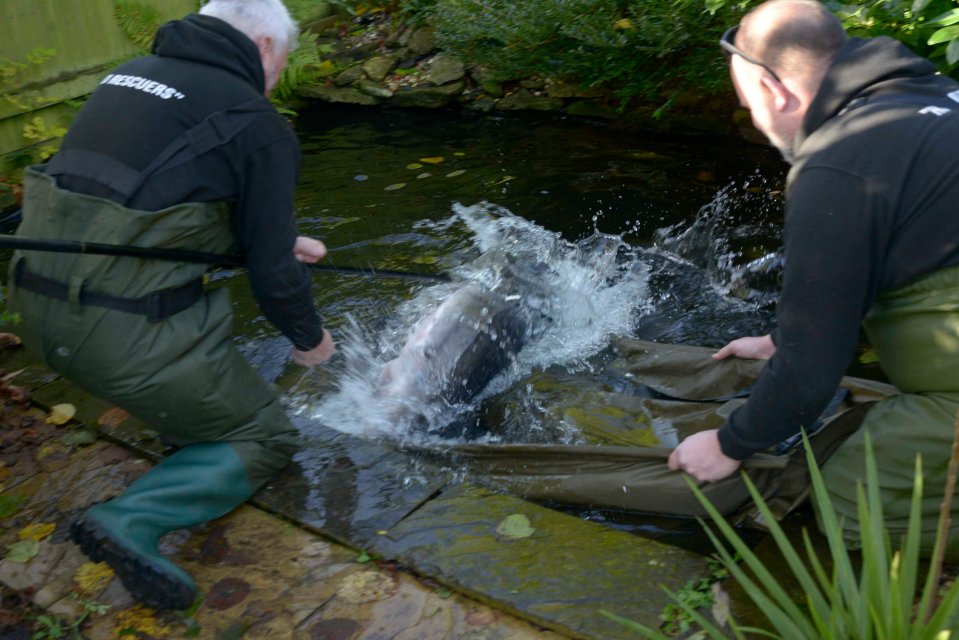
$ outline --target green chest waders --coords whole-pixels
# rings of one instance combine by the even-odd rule
[[[959,266],[935,272],[906,287],[880,295],[863,323],[867,334],[879,356],[884,372],[902,393],[883,400],[869,410],[860,429],[843,444],[823,467],[823,474],[837,513],[846,520],[844,535],[850,544],[856,544],[859,530],[856,502],[856,483],[865,479],[864,462],[865,434],[869,432],[877,465],[886,525],[894,542],[906,531],[917,455],[921,455],[923,474],[922,528],[924,549],[929,552],[933,546],[959,407]],[[946,556],[959,561],[959,502],[954,500],[952,510],[952,533]]]
[[[21,314],[23,341],[53,368],[93,394],[121,406],[159,432],[185,446],[138,479],[120,496],[90,508],[72,527],[73,538],[94,561],[107,561],[136,599],[154,608],[186,608],[193,602],[197,588],[191,576],[159,553],[156,542],[167,532],[205,522],[233,510],[290,460],[297,436],[273,391],[231,344],[232,312],[227,290],[196,290],[205,266],[139,258],[33,252],[17,252],[11,265],[10,307]],[[233,248],[229,212],[223,204],[187,203],[159,211],[139,211],[110,200],[60,190],[53,176],[61,173],[82,176],[105,184],[128,200],[155,168],[209,151],[239,133],[270,105],[257,103],[215,115],[171,144],[146,171],[137,172],[109,158],[86,152],[61,152],[45,169],[28,168],[20,236],[227,253]],[[187,291],[196,301],[182,310],[183,294],[166,295],[170,291]]]

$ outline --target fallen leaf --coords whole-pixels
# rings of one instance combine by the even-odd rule
[[[345,601],[352,604],[358,604],[383,600],[395,594],[398,588],[398,579],[393,575],[376,571],[363,571],[351,575],[344,579],[336,594]]]
[[[18,347],[22,345],[22,340],[17,335],[10,333],[0,333],[0,349],[9,349]]]
[[[168,637],[170,633],[169,628],[161,625],[157,620],[153,610],[142,605],[137,605],[129,609],[116,613],[114,631],[117,637],[124,637],[124,636],[161,638]]]
[[[445,161],[445,157],[427,157],[425,158],[419,158],[419,162],[430,164],[439,164]]]
[[[74,417],[76,413],[76,408],[73,404],[66,403],[54,405],[51,409],[50,414],[46,421],[48,424],[59,425],[63,425]]]
[[[384,190],[388,191],[397,190],[401,189],[406,186],[406,183],[396,183],[390,185],[386,187],[385,188]]]
[[[465,173],[467,171],[463,170],[456,170],[447,174],[446,177],[449,178],[456,177]]]
[[[712,591],[714,603],[711,612],[714,619],[719,626],[723,627],[727,626],[731,610],[730,596],[723,588],[721,583],[717,582],[712,585]]]
[[[80,429],[76,430],[73,430],[63,436],[62,440],[63,444],[73,447],[80,447],[84,445],[92,444],[97,441],[97,432],[91,429]]]
[[[34,540],[24,540],[9,545],[5,559],[17,563],[26,563],[39,553],[39,543]]]
[[[462,157],[466,155],[466,153],[462,152],[454,152],[453,155],[455,156]]]
[[[104,562],[93,563],[91,562],[86,562],[79,567],[74,575],[74,581],[81,591],[88,594],[95,594],[101,592],[107,586],[114,576],[114,571]]]
[[[20,530],[17,537],[21,540],[32,540],[38,542],[52,534],[56,527],[56,524],[44,523],[35,523],[27,526]]]
[[[500,536],[510,539],[520,539],[528,537],[534,533],[535,529],[531,527],[528,517],[523,514],[511,514],[502,520],[496,529],[496,533]]]
[[[423,167],[423,164],[419,163],[412,163],[408,165],[407,164],[406,168],[412,170],[419,169]]]
[[[97,418],[97,423],[103,426],[114,427],[118,427],[130,417],[129,413],[123,409],[118,407],[114,407],[107,410]]]
[[[418,179],[422,179],[430,177],[433,174],[429,172],[424,172],[419,174],[415,177]]]
[[[205,600],[206,606],[216,610],[224,610],[232,607],[243,601],[247,596],[251,589],[250,584],[240,578],[224,578],[212,586]]]
[[[361,174],[354,176],[353,180],[358,181],[364,181],[368,180],[368,176],[366,175]]]
[[[20,508],[27,499],[27,497],[19,494],[6,494],[4,495],[0,495],[0,520],[14,515]]]

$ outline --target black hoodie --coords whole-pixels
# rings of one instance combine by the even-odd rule
[[[168,143],[210,115],[251,101],[262,104],[264,113],[232,140],[189,161],[163,165],[149,177],[127,206],[138,209],[158,210],[185,202],[230,202],[233,208],[233,228],[237,249],[246,256],[252,290],[265,316],[301,350],[313,349],[322,340],[322,325],[313,302],[310,273],[292,254],[297,234],[293,212],[293,193],[299,170],[299,147],[295,135],[283,118],[272,109],[264,95],[264,72],[257,47],[249,38],[220,19],[194,14],[159,28],[151,55],[127,62],[106,76],[79,113],[63,142],[63,148],[87,150],[110,156],[138,170],[145,169]],[[110,197],[102,186],[71,175],[59,177],[61,187],[82,193]]]
[[[806,114],[794,146],[795,160],[787,181],[784,280],[773,339],[778,349],[766,366],[747,404],[734,412],[719,434],[722,451],[729,456],[741,460],[808,427],[827,406],[857,349],[860,324],[879,292],[894,290],[941,268],[959,264],[959,99],[959,84],[935,72],[935,66],[892,39],[882,37],[869,40],[849,39],[840,50]]]

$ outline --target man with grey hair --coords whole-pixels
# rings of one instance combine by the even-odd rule
[[[156,255],[170,249],[245,255],[251,289],[265,316],[293,342],[292,360],[306,368],[322,364],[332,356],[335,347],[314,306],[309,272],[302,263],[319,261],[327,251],[321,241],[296,235],[292,196],[300,164],[296,136],[266,98],[281,76],[296,28],[280,0],[213,0],[198,12],[160,27],[150,56],[128,61],[106,76],[81,110],[51,162],[26,170],[23,221],[20,236],[147,247]],[[231,342],[232,309],[227,288],[206,288],[203,265],[164,259],[25,252],[16,253],[11,266],[10,305],[22,315],[22,338],[47,364],[93,394],[126,409],[180,448],[115,497],[90,508],[70,527],[73,539],[92,560],[107,562],[136,599],[155,609],[187,609],[196,598],[194,578],[158,551],[158,541],[165,533],[220,517],[241,504],[288,462],[299,440],[274,391],[241,356]]]
[[[785,269],[775,331],[771,335],[737,339],[719,350],[713,358],[739,357],[768,360],[747,404],[732,413],[723,427],[689,436],[673,452],[668,465],[705,482],[716,482],[735,472],[743,459],[792,436],[813,424],[830,400],[856,351],[862,323],[890,381],[902,392],[871,407],[859,427],[824,464],[823,471],[831,499],[844,523],[844,537],[854,546],[859,536],[856,483],[864,480],[865,441],[868,434],[875,452],[887,527],[894,538],[907,529],[916,455],[921,454],[925,476],[922,533],[927,552],[932,548],[959,403],[959,156],[959,83],[937,73],[935,66],[886,36],[865,40],[846,36],[838,20],[814,0],[771,0],[753,10],[721,39],[737,95],[757,126],[792,164],[786,188]],[[959,539],[953,535],[947,552],[959,558]],[[952,513],[953,531],[959,522],[958,503]]]

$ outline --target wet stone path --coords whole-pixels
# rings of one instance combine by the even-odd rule
[[[17,375],[8,383],[30,392],[33,404],[16,404],[8,394],[0,421],[0,544],[6,558],[0,562],[0,583],[50,615],[82,621],[83,638],[201,638],[434,639],[635,638],[636,633],[602,615],[602,609],[655,627],[669,600],[662,587],[675,591],[706,574],[706,561],[701,556],[474,486],[451,482],[447,472],[407,460],[402,453],[308,424],[326,458],[310,466],[309,478],[297,463],[235,513],[196,528],[165,536],[162,549],[195,576],[203,597],[187,613],[155,612],[135,604],[106,566],[90,563],[68,539],[69,521],[90,504],[116,495],[164,454],[164,447],[139,423],[120,410],[95,399],[32,361],[22,348],[0,352],[0,371]],[[76,415],[62,425],[50,424],[48,409],[66,403],[76,407]]]

